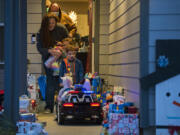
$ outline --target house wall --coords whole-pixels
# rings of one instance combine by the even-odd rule
[[[103,78],[107,80],[108,79],[109,69],[108,62],[109,64],[109,48],[108,44],[109,38],[109,0],[100,0],[100,6],[99,17],[100,15],[99,20],[100,18],[99,23],[99,73],[101,76]],[[95,38],[97,38],[96,36]]]
[[[4,2],[5,2],[4,0],[0,0],[0,89],[4,89],[4,60],[3,62],[4,54]]]
[[[156,40],[159,39],[180,39],[180,24],[179,26],[180,18],[180,1],[178,0],[170,1],[172,0],[150,0],[149,3],[149,73],[155,72],[156,71],[155,66],[156,68],[156,54],[155,56],[156,50]],[[155,88],[151,88],[149,91],[149,123],[150,125],[154,125],[155,123]]]
[[[40,0],[27,0],[27,58],[30,60],[30,64],[28,64],[28,72],[36,76],[37,77],[42,73],[42,69],[41,64],[42,64],[41,60],[41,56],[37,50],[36,45],[37,44],[31,44],[31,38],[32,34],[36,34],[39,30],[41,25],[42,15],[42,9],[41,4],[42,6],[42,1]]]
[[[99,71],[101,76],[108,79],[109,84],[115,86],[122,86],[125,90],[125,95],[127,100],[135,102],[136,105],[139,106],[139,100],[140,88],[139,84],[140,72],[139,73],[140,67],[140,11],[140,0],[111,0],[106,2],[102,0],[100,2],[100,27],[99,60]],[[109,5],[109,10],[107,10],[107,5]]]
[[[4,70],[2,69],[0,69],[0,89],[4,89]]]

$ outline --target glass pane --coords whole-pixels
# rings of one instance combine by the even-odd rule
[[[0,23],[4,22],[4,0],[0,0]]]
[[[0,62],[3,62],[4,60],[4,27],[0,27]]]

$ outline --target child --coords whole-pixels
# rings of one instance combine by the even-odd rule
[[[68,91],[73,90],[72,82],[72,78],[68,76],[64,76],[66,77],[61,77],[63,86],[62,90],[61,88],[58,95],[58,101],[61,101],[63,99],[63,95],[66,95]]]
[[[63,60],[60,67],[60,71],[59,75],[60,79],[60,86],[62,85],[62,81],[61,77],[63,77],[66,75],[64,74],[69,74],[73,79],[73,84],[79,84],[84,78],[84,74],[82,62],[78,59],[76,57],[76,53],[78,49],[75,47],[70,43],[69,44],[66,48],[66,53],[67,57]]]

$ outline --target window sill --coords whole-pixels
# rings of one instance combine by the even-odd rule
[[[0,27],[4,27],[4,23],[0,22]]]
[[[0,62],[0,69],[4,69],[5,62],[4,64],[4,62]]]

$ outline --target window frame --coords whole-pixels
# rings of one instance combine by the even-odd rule
[[[5,25],[4,20],[5,22],[4,18],[2,18],[4,19],[0,20],[0,28],[3,28],[1,27],[5,28]],[[6,60],[1,60],[0,58],[0,69],[3,69],[4,67],[5,62],[4,61]],[[2,10],[6,10],[5,9],[4,6],[5,0],[1,0],[1,1],[3,5],[0,7],[4,8]],[[4,12],[4,16],[3,14],[0,14],[1,15],[3,15],[3,17],[5,16],[5,11]],[[4,32],[3,30],[3,34],[4,36]],[[3,51],[5,50],[0,50]],[[3,44],[4,46],[4,43]],[[0,53],[1,53],[1,52],[0,51]]]

